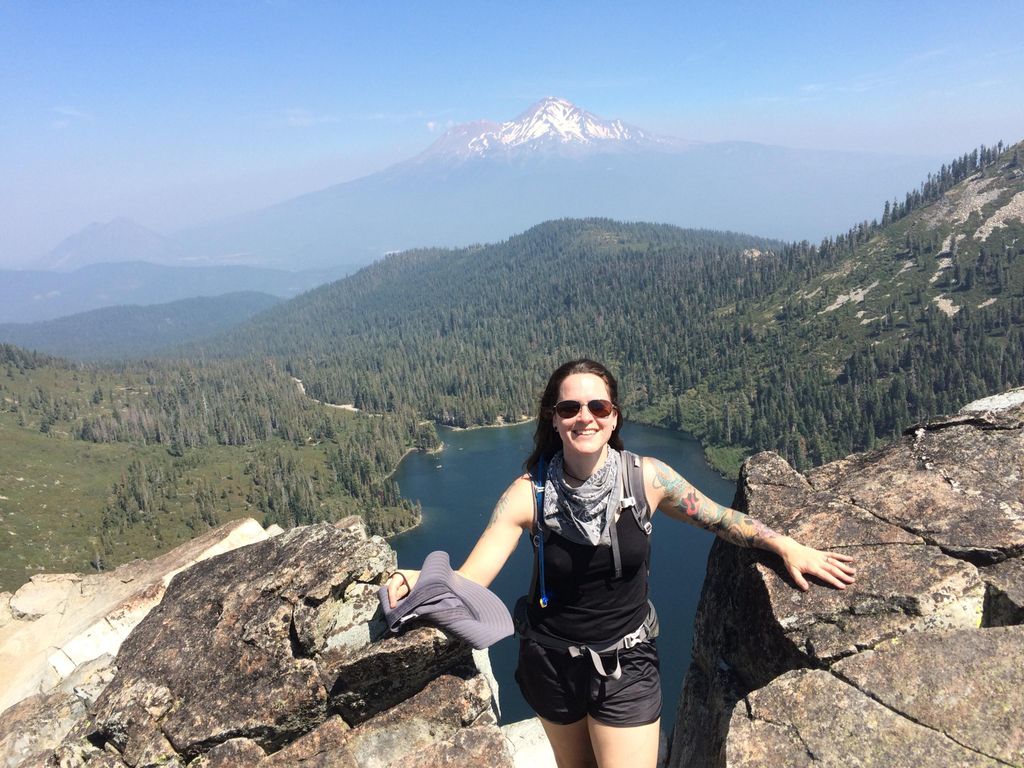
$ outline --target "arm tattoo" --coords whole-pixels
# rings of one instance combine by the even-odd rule
[[[693,518],[699,514],[700,510],[700,504],[694,491],[691,491],[682,503],[682,507],[688,517]]]
[[[488,529],[497,523],[499,519],[503,516],[510,506],[509,491],[506,491],[499,499],[495,506],[491,517],[487,527]]]
[[[679,517],[711,531],[726,540],[743,547],[763,546],[768,540],[777,537],[778,533],[746,514],[713,502],[698,491],[675,471],[660,461],[651,460],[655,469],[654,487],[665,489],[663,505],[668,504],[666,510],[674,513]]]

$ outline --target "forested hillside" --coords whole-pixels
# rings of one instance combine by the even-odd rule
[[[534,394],[549,370],[568,356],[585,353],[600,356],[628,376],[635,404],[637,384],[654,400],[667,391],[663,365],[648,368],[637,363],[660,360],[698,370],[728,326],[709,312],[735,295],[763,291],[784,279],[784,265],[777,263],[750,276],[749,263],[779,244],[748,236],[598,220],[563,220],[538,226],[501,244],[453,251],[433,250],[399,254],[344,281],[325,286],[242,327],[218,348],[221,354],[248,349],[281,359],[316,398],[376,412],[388,411],[400,404],[411,404],[430,419],[461,426],[519,419],[534,409]]]
[[[6,545],[0,552],[0,590],[15,588],[38,570],[88,570],[163,551],[212,525],[246,515],[285,527],[361,514],[374,532],[386,534],[409,527],[419,519],[416,507],[400,498],[396,484],[386,476],[410,447],[431,448],[438,442],[433,428],[406,407],[380,418],[317,405],[273,360],[165,363],[114,367],[83,367],[0,343],[0,524]]]
[[[885,203],[880,222],[864,222],[820,244],[780,244],[740,235],[598,220],[562,220],[541,225],[499,244],[456,250],[426,250],[397,254],[347,279],[316,290],[267,313],[202,351],[228,357],[240,350],[275,357],[319,399],[381,413],[407,407],[443,423],[462,425],[518,419],[530,412],[544,376],[560,361],[583,354],[607,361],[622,377],[626,417],[692,431],[706,441],[717,464],[733,472],[741,454],[775,448],[800,467],[868,448],[926,414],[951,410],[969,399],[1023,382],[1022,341],[1024,271],[1021,204],[1024,181],[1018,147],[974,150],[945,167],[901,201]]]
[[[52,320],[29,323],[0,323],[0,341],[75,360],[114,360],[144,357],[166,348],[221,332],[280,302],[279,297],[257,292],[236,292],[213,297],[199,297],[149,306],[116,306],[79,313]]]

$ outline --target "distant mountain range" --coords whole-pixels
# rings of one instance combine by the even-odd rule
[[[97,260],[141,258],[178,263],[251,264],[293,270],[314,267],[365,264],[389,252],[417,247],[454,246],[500,241],[539,222],[562,217],[606,217],[744,232],[789,240],[816,240],[847,228],[850,222],[879,217],[882,203],[915,187],[940,158],[796,149],[741,142],[700,143],[658,136],[618,120],[605,120],[561,99],[548,97],[509,122],[478,121],[454,126],[421,154],[376,173],[260,209],[162,236],[117,222],[81,233],[58,247],[46,260],[45,268],[64,268]],[[93,245],[101,243],[110,255],[103,257]]]
[[[148,306],[119,306],[103,308],[42,322],[0,324],[0,341],[78,361],[101,360],[116,360],[146,357],[173,346],[206,337],[226,330],[281,302],[280,298],[265,293],[237,292],[220,296],[195,298]]]
[[[299,272],[244,266],[168,266],[136,261],[118,263],[91,264],[69,272],[33,270],[0,270],[0,323],[26,323],[49,320],[95,309],[120,305],[144,305],[164,303],[192,297],[212,296],[241,291],[261,292],[281,298],[288,298],[345,275],[349,270],[343,267]],[[115,227],[123,231],[132,227],[114,223]]]
[[[124,217],[120,217],[105,223],[93,223],[60,243],[35,265],[41,270],[70,271],[86,266],[99,263],[138,261],[167,264],[184,261],[185,254],[173,240]]]

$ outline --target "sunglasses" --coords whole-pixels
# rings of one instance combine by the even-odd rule
[[[589,412],[596,418],[604,418],[608,417],[616,410],[616,406],[608,400],[602,399],[595,399],[584,403],[574,400],[566,400],[558,402],[554,407],[555,412],[559,417],[566,419],[574,417],[581,411],[582,407],[586,406]]]

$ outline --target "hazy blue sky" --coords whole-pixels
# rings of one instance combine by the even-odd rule
[[[837,2],[506,3],[236,2],[63,2],[0,0],[0,266],[37,256],[86,224],[125,215],[161,232],[269,203],[365,174],[423,150],[451,123],[475,119],[511,120],[543,95],[562,96],[603,117],[618,118],[656,132],[699,140],[737,139],[804,147],[955,156],[979,144],[1024,139],[1024,1]]]

